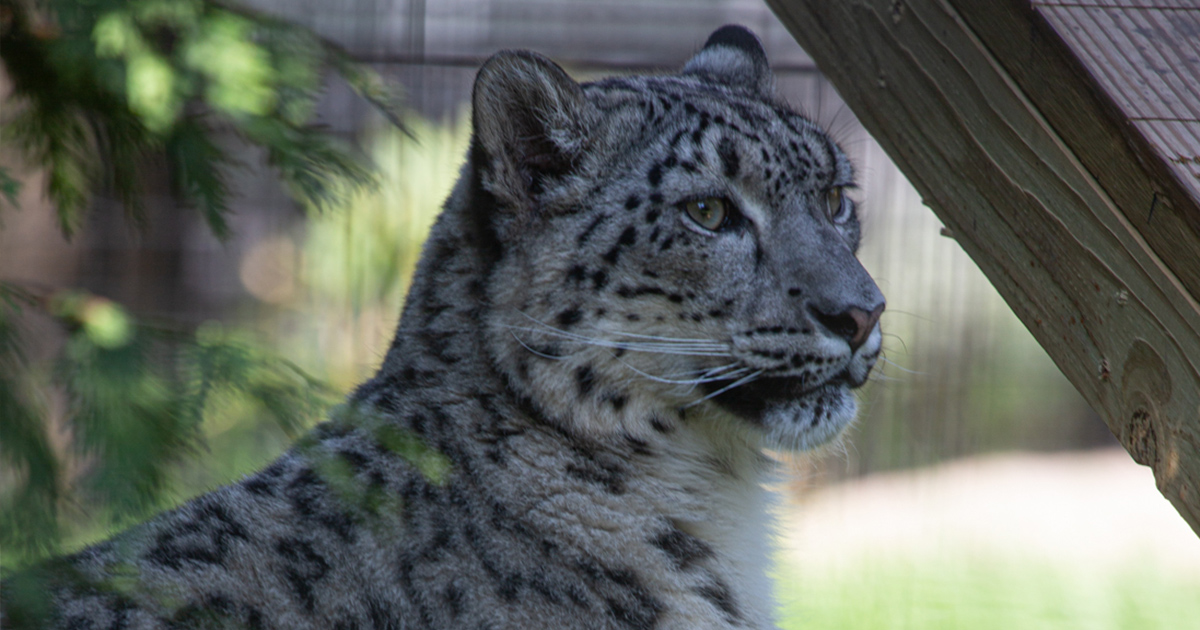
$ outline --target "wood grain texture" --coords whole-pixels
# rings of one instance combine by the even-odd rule
[[[1159,488],[1196,532],[1200,531],[1200,310],[1194,296],[1200,294],[1200,241],[1192,224],[1196,204],[1163,162],[1038,15],[1017,3],[932,0],[767,0],[854,110],[1066,375],[1103,418],[1134,459],[1153,468]],[[994,40],[1006,31],[1009,39],[999,46]]]
[[[1200,211],[1187,172],[1168,161],[1170,148],[1145,135],[1137,124],[1159,125],[1170,119],[1155,117],[1156,100],[1174,92],[1162,78],[1161,58],[1148,52],[1145,35],[1108,36],[1093,18],[1079,33],[1068,28],[1065,23],[1054,24],[1053,13],[1063,6],[1031,5],[1023,0],[1001,0],[993,2],[955,2],[960,16],[1020,90],[1118,206],[1120,210],[1194,297],[1200,294],[1200,265],[1195,265],[1195,245],[1200,239]],[[1070,11],[1103,11],[1119,23],[1125,14],[1153,12],[1186,17],[1196,10],[1137,8],[1151,6],[1149,1],[1099,9],[1081,6],[1061,8]],[[1158,113],[1187,117],[1181,98],[1174,98],[1175,104]],[[1190,61],[1170,70],[1187,76]],[[1126,19],[1125,26],[1131,32],[1136,28]],[[1181,50],[1174,57],[1188,58]]]
[[[1050,5],[1036,2],[1037,11],[1076,55],[1081,64],[1157,154],[1164,158],[1175,177],[1192,197],[1200,196],[1200,147],[1200,3],[1188,8],[1167,7]]]

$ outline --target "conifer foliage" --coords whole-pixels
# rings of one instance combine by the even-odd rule
[[[233,136],[258,147],[301,206],[323,209],[374,180],[371,168],[353,149],[313,121],[317,100],[329,75],[337,75],[398,126],[399,92],[336,45],[295,24],[218,0],[0,0],[0,55],[13,90],[0,113],[0,143],[46,174],[46,196],[56,210],[59,227],[68,238],[83,228],[93,196],[106,193],[119,201],[133,224],[143,224],[144,166],[149,159],[166,163],[179,207],[199,210],[215,235],[227,238],[230,194],[225,175],[234,164],[227,138]],[[117,521],[139,517],[161,503],[170,465],[198,447],[198,429],[215,394],[242,396],[269,412],[287,432],[295,430],[329,403],[329,390],[295,366],[236,336],[208,326],[195,331],[137,321],[117,303],[83,291],[64,289],[38,292],[5,281],[0,273],[0,464],[9,480],[0,498],[0,561],[5,567],[52,552],[60,541],[61,507],[74,491],[84,490]],[[49,369],[41,370],[25,355],[21,322],[32,311],[49,317],[63,328],[66,340]],[[87,488],[71,488],[46,423],[51,390],[65,401],[70,447],[89,468]],[[15,205],[20,182],[0,167],[0,197]]]
[[[335,72],[397,124],[398,94],[370,70],[355,63],[342,49],[302,27],[223,2],[195,0],[0,0],[0,55],[14,88],[0,140],[21,150],[31,163],[47,169],[49,194],[66,235],[79,229],[91,195],[98,189],[111,190],[134,221],[141,218],[139,167],[148,154],[161,153],[168,157],[176,190],[182,202],[200,209],[216,235],[227,235],[228,190],[221,170],[230,165],[230,156],[212,137],[218,128],[234,131],[248,142],[261,146],[285,183],[302,201],[323,207],[335,198],[342,184],[363,185],[370,181],[370,171],[346,146],[311,122],[327,69]],[[6,173],[0,183],[9,191],[13,179]]]

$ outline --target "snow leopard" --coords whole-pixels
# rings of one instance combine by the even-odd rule
[[[827,132],[783,102],[758,38],[741,26],[720,27],[677,74],[612,77],[580,84],[548,58],[526,51],[502,51],[483,63],[473,87],[472,137],[461,174],[427,240],[392,343],[376,375],[270,466],[96,545],[21,573],[3,585],[3,628],[207,628],[292,629],[508,628],[667,629],[774,627],[769,579],[772,452],[805,452],[834,440],[856,417],[855,396],[880,356],[883,295],[856,257],[861,233],[852,163]]]

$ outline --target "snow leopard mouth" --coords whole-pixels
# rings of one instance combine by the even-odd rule
[[[782,403],[808,399],[818,399],[823,394],[831,394],[839,390],[855,388],[848,373],[844,372],[817,384],[812,384],[810,379],[797,376],[771,377],[757,379],[748,383],[734,387],[713,396],[715,402],[729,411],[744,418],[761,418],[768,407]],[[731,383],[714,382],[706,385],[710,393],[719,391]]]

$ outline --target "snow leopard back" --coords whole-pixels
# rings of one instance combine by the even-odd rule
[[[501,52],[480,69],[473,95],[473,138],[462,174],[429,238],[392,344],[378,373],[298,445],[265,470],[194,501],[100,545],[31,570],[4,585],[4,627],[113,628],[764,628],[773,625],[767,576],[768,497],[760,484],[773,468],[763,448],[802,451],[832,441],[855,416],[853,389],[864,382],[878,354],[883,297],[854,257],[860,236],[849,161],[827,134],[777,99],[765,55],[754,36],[741,27],[723,27],[678,74],[612,78],[580,86],[551,61],[529,52]]]

